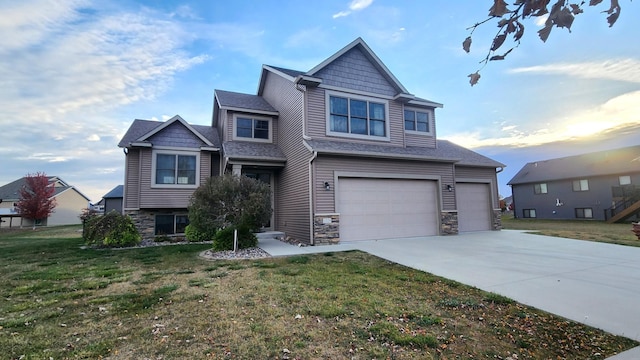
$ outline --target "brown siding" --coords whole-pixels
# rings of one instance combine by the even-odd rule
[[[475,180],[483,182],[490,182],[492,199],[492,204],[493,208],[499,208],[498,198],[497,179],[497,175],[494,168],[469,167],[461,166],[456,166],[455,168],[456,180],[462,179]]]
[[[283,231],[288,235],[303,241],[310,241],[311,222],[308,190],[309,179],[308,162],[311,156],[310,152],[305,148],[302,141],[303,97],[302,92],[298,91],[293,83],[273,73],[268,73],[264,89],[262,95],[273,107],[279,111],[279,118],[277,122],[278,145],[287,156],[287,163],[285,168],[276,175],[277,184],[275,190],[275,230]]]
[[[316,209],[316,213],[335,213],[335,194],[334,171],[345,172],[360,172],[365,173],[388,174],[394,176],[429,176],[440,176],[442,185],[453,184],[453,165],[445,163],[410,161],[350,157],[321,156],[315,160],[315,177],[314,186]],[[453,193],[442,191],[443,210],[450,210],[455,209],[455,198]],[[331,185],[331,191],[325,191],[324,184],[327,180]]]
[[[128,149],[128,152],[125,158],[125,167],[124,208],[136,209],[139,208],[140,176],[140,154],[141,150],[137,149]]]

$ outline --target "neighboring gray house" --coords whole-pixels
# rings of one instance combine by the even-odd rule
[[[80,216],[83,210],[89,206],[89,199],[77,189],[56,176],[49,176],[49,183],[56,188],[53,196],[57,204],[51,215],[47,219],[36,221],[35,225],[40,226],[68,225],[81,223]],[[0,227],[27,226],[33,226],[32,220],[22,218],[15,208],[15,204],[20,200],[20,191],[27,183],[24,177],[0,187]]]
[[[123,213],[123,191],[124,185],[118,185],[102,197],[103,199],[104,213],[106,214],[113,210],[114,210],[121,214]]]
[[[190,126],[178,116],[164,123],[136,120],[120,143],[127,153],[124,198],[124,211],[135,218],[144,233],[148,235],[167,233],[172,215],[174,233],[180,233],[187,221],[186,208],[191,193],[206,177],[229,173],[257,178],[271,185],[274,213],[267,230],[275,230],[312,245],[361,240],[452,234],[462,231],[501,229],[496,174],[504,165],[453,143],[436,138],[435,110],[442,104],[417,97],[407,91],[362,39],[358,38],[311,70],[305,72],[263,65],[256,95],[214,90],[212,127]]]
[[[508,183],[512,188],[515,218],[564,219],[588,219],[605,220],[612,222],[637,219],[640,208],[640,146],[633,146],[613,150],[596,152],[581,155],[527,163]]]

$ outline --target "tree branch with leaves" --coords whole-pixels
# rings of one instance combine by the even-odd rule
[[[489,51],[484,59],[479,62],[483,66],[474,73],[468,75],[471,86],[476,85],[480,78],[480,71],[491,61],[504,60],[513,50],[519,46],[525,31],[524,21],[533,18],[547,17],[543,28],[538,31],[538,36],[545,43],[552,32],[553,27],[566,28],[569,32],[576,16],[583,13],[586,1],[574,3],[568,0],[558,0],[551,5],[552,0],[515,0],[512,5],[513,10],[509,10],[509,4],[504,0],[493,0],[493,4],[489,10],[488,18],[475,24],[467,29],[471,34],[461,43],[464,51],[470,53],[472,42],[472,35],[477,28],[487,23],[495,21],[498,28]],[[610,8],[602,12],[609,14],[607,20],[610,27],[614,25],[620,15],[621,9],[618,0],[610,0]],[[512,46],[502,53],[497,53],[510,37]],[[590,0],[587,6],[597,6],[604,0]]]
[[[35,229],[36,221],[48,218],[56,206],[56,200],[53,196],[55,195],[55,189],[54,184],[49,182],[49,177],[40,171],[34,174],[27,174],[25,177],[25,185],[19,190],[20,198],[16,205],[16,209],[22,217],[33,221],[33,229]]]

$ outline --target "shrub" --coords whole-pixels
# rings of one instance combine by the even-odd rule
[[[204,231],[197,229],[194,225],[188,224],[185,229],[185,236],[188,241],[193,242],[198,242],[211,241],[215,236],[216,232],[207,230],[208,231]]]
[[[261,181],[243,176],[227,175],[211,177],[195,191],[191,198],[189,209],[190,226],[196,231],[202,233],[209,233],[214,229],[224,229],[232,227],[239,228],[246,228],[250,231],[256,231],[269,222],[271,215],[271,192],[269,186]]]
[[[234,242],[234,233],[236,227],[231,226],[218,231],[213,239],[213,250],[218,251],[233,250]],[[253,247],[257,246],[258,241],[257,238],[248,226],[241,226],[236,229],[238,229],[238,248],[241,249]]]
[[[138,244],[141,238],[130,217],[119,214],[117,211],[114,210],[103,216],[90,218],[87,222],[84,229],[83,236],[87,245],[103,247],[119,247],[132,246]]]

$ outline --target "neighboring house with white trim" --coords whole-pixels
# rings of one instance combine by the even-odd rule
[[[83,210],[89,206],[89,199],[77,189],[56,176],[49,176],[49,183],[55,187],[55,192],[53,196],[56,200],[56,206],[49,218],[37,221],[36,226],[45,226],[64,225],[81,224],[80,216]],[[29,227],[33,225],[33,221],[20,217],[15,208],[16,203],[20,200],[20,191],[26,184],[26,178],[24,177],[0,187],[0,226],[5,227]]]
[[[437,139],[435,110],[443,105],[410,94],[362,39],[358,38],[311,70],[305,72],[263,65],[256,95],[215,90],[211,127],[190,125],[177,116],[165,122],[135,120],[120,143],[126,154],[124,212],[132,216],[146,236],[184,232],[189,196],[207,177],[227,173],[253,177],[269,183],[272,189],[273,217],[266,230],[275,230],[311,245],[385,238],[455,234],[461,231],[496,230],[501,228],[496,171],[502,170],[503,164],[447,141]]]

